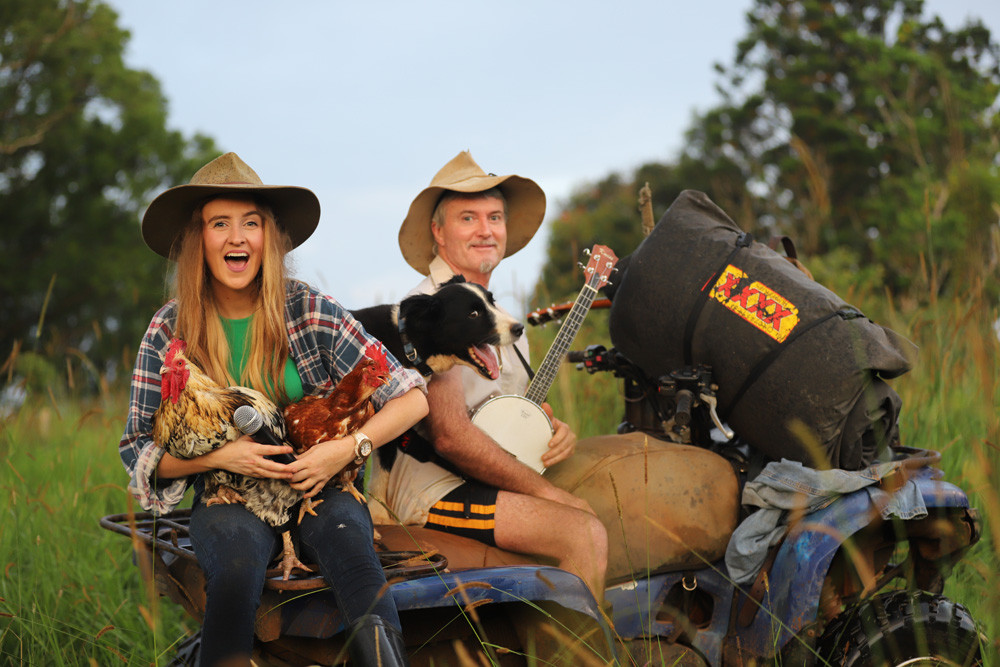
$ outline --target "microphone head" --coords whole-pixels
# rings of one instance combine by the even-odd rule
[[[234,426],[239,429],[242,433],[251,435],[257,432],[263,425],[263,419],[259,412],[251,406],[247,405],[239,406],[234,412],[233,419]]]

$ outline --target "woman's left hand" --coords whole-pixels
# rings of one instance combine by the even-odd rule
[[[305,493],[304,498],[312,498],[321,492],[330,479],[355,459],[354,453],[355,441],[352,436],[323,442],[316,445],[297,457],[296,461],[287,466],[294,472],[289,486]]]

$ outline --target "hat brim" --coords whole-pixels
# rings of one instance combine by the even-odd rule
[[[435,256],[433,249],[434,241],[431,229],[431,217],[443,192],[451,191],[473,194],[483,192],[496,187],[503,193],[507,203],[507,241],[504,257],[508,257],[519,251],[533,238],[544,218],[546,206],[546,198],[541,188],[532,180],[514,175],[502,176],[477,176],[461,182],[449,184],[448,187],[432,186],[425,188],[413,201],[399,231],[399,247],[408,264],[423,275],[429,274],[429,266]]]
[[[193,211],[210,197],[222,195],[247,196],[259,197],[270,205],[281,226],[290,238],[293,248],[302,244],[316,229],[320,216],[320,204],[315,194],[310,189],[293,186],[275,186],[240,184],[218,185],[197,185],[185,184],[166,190],[153,200],[143,216],[141,228],[144,242],[158,254],[169,259],[173,243],[190,221]]]

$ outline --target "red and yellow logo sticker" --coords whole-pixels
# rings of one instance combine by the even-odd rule
[[[728,265],[711,290],[710,296],[737,315],[779,343],[784,342],[799,322],[798,310],[792,303],[760,282],[750,280],[748,275],[735,266]]]

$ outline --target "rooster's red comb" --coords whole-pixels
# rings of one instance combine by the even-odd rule
[[[366,346],[365,355],[374,361],[381,370],[388,370],[388,364],[387,355],[382,345],[381,341],[377,341]]]

